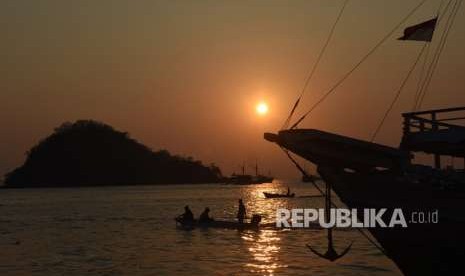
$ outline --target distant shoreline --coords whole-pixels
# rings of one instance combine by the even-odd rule
[[[12,186],[0,185],[0,190],[4,190],[33,189],[50,189],[83,188],[94,188],[113,187],[111,188],[118,187],[126,187],[149,186],[174,186],[197,185],[225,185],[225,182],[213,182],[209,183],[170,183],[148,184],[120,184],[98,185],[87,185],[65,186],[15,186],[17,187]],[[233,184],[229,186],[234,186]]]
[[[2,188],[38,188],[104,186],[125,186],[140,185],[221,183],[223,178],[220,168],[213,164],[205,165],[199,160],[189,157],[175,155],[164,149],[155,151],[130,137],[128,133],[119,131],[104,123],[91,120],[79,120],[73,123],[67,122],[56,128],[53,133],[31,148],[23,165],[6,174]]]

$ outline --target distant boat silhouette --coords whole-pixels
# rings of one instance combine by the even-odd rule
[[[255,175],[246,174],[245,165],[244,163],[241,167],[242,174],[238,174],[234,173],[230,177],[225,179],[225,184],[244,185],[254,184],[271,183],[274,179],[274,178],[270,176],[266,176],[259,174],[258,163],[259,162],[257,162],[254,167],[255,171]]]
[[[310,174],[303,174],[301,180],[303,182],[307,183],[317,181],[322,179],[318,176]]]
[[[288,194],[280,194],[264,192],[263,193],[266,198],[292,198],[296,195],[294,193]]]

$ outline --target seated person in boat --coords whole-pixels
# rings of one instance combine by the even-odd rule
[[[261,216],[257,214],[255,214],[252,216],[251,223],[251,224],[258,227],[261,221]]]
[[[199,222],[202,223],[207,223],[213,221],[213,218],[210,217],[209,214],[210,209],[207,206],[204,211],[202,213],[199,218]]]
[[[290,189],[291,188],[287,187],[287,194],[289,197],[290,193]]]
[[[238,218],[239,223],[243,223],[246,216],[246,209],[244,204],[243,203],[242,199],[239,199],[239,207],[237,215],[237,220]]]
[[[184,208],[184,213],[178,217],[179,219],[180,220],[185,223],[188,222],[193,222],[194,220],[194,216],[188,205],[187,204]]]

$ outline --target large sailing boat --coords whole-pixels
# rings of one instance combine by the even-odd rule
[[[273,182],[274,178],[270,174],[267,176],[259,173],[258,162],[256,162],[254,167],[255,171],[255,175],[246,174],[245,165],[244,163],[241,167],[242,174],[238,174],[234,173],[231,176],[224,179],[226,184],[243,185],[258,184],[269,183]]]
[[[340,135],[316,129],[297,129],[298,125],[308,113],[299,119],[295,124],[276,133],[265,133],[263,138],[280,146],[303,173],[305,172],[292,157],[289,151],[315,164],[318,172],[325,182],[331,186],[344,204],[353,209],[372,208],[376,209],[387,208],[389,213],[396,208],[401,208],[408,219],[416,212],[438,212],[438,223],[408,223],[408,228],[367,228],[381,246],[384,253],[393,260],[405,275],[456,275],[461,269],[465,255],[465,170],[441,166],[441,156],[465,158],[465,126],[459,123],[465,119],[465,107],[459,107],[418,111],[426,90],[422,88],[416,95],[414,111],[403,113],[403,136],[399,147],[393,147]],[[410,40],[425,41],[425,48],[431,41],[437,22],[444,22],[444,32],[438,44],[438,49],[421,85],[427,88],[436,64],[462,0],[442,1],[436,17],[428,21],[406,28],[402,40]],[[420,152],[434,155],[434,166],[417,165],[412,162],[414,154]],[[286,121],[287,125],[299,102],[299,98]],[[410,73],[414,69],[418,60],[423,52],[423,48]],[[423,1],[409,15],[413,14],[425,1]],[[386,38],[391,36],[401,23]],[[392,109],[394,101],[386,113]],[[403,83],[407,82],[410,72]],[[400,88],[395,101],[401,92]],[[336,23],[342,13],[342,8]]]

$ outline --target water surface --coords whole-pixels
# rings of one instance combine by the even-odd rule
[[[215,218],[234,218],[237,206],[237,199],[243,197],[249,214],[260,213],[266,222],[274,222],[276,208],[311,207],[323,207],[323,198],[264,199],[262,191],[284,191],[288,185],[297,196],[316,195],[316,191],[309,184],[293,183],[282,184],[278,183],[240,186],[209,184],[201,185],[178,185],[45,189],[0,190],[0,275],[123,275],[401,275],[395,265],[355,231],[335,231],[335,241],[339,252],[353,240],[352,250],[343,258],[333,263],[318,258],[304,246],[308,243],[324,252],[326,245],[325,232],[321,230],[263,230],[259,232],[215,229],[186,231],[177,229],[173,218],[181,213],[184,205],[189,204],[197,216],[207,205]]]

